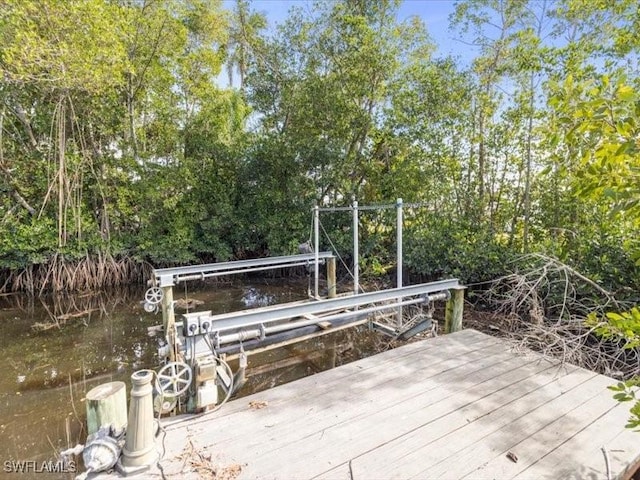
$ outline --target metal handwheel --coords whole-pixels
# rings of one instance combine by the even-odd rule
[[[159,370],[157,376],[162,394],[169,397],[176,397],[184,393],[189,387],[192,380],[192,370],[188,364],[181,362],[169,362]]]
[[[149,304],[156,305],[162,301],[163,295],[163,290],[159,287],[150,287],[145,293],[145,299]]]

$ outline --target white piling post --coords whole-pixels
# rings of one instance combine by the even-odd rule
[[[397,257],[397,287],[401,289],[403,282],[403,202],[402,198],[398,198],[396,203],[397,215]],[[401,328],[403,321],[402,317],[403,313],[402,307],[398,307],[397,316],[397,326]],[[398,301],[401,302],[403,298],[399,298]]]
[[[154,428],[154,416],[152,394],[152,386],[153,372],[149,370],[140,370],[131,375],[132,385],[127,429],[125,443],[120,461],[118,463],[118,469],[125,475],[134,474],[144,471],[157,461],[158,455],[155,447]]]

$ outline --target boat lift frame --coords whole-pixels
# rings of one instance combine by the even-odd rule
[[[403,209],[404,206],[412,208],[425,206],[420,203],[414,203],[404,204],[403,198],[397,198],[395,204],[385,204],[360,206],[354,196],[351,206],[335,207],[320,207],[316,205],[313,210],[314,251],[316,266],[314,277],[314,288],[315,296],[318,297],[319,283],[319,277],[317,265],[320,257],[319,244],[319,234],[320,212],[327,212],[332,213],[342,211],[350,211],[352,215],[353,253],[353,289],[354,295],[360,294],[361,287],[359,280],[359,211],[374,210],[396,209],[396,287],[399,288],[403,286]],[[397,328],[402,328],[403,320],[402,306],[399,306],[396,315],[396,324]]]
[[[172,362],[177,358],[177,339],[175,331],[176,326],[173,293],[173,287],[181,282],[206,279],[221,276],[301,266],[308,266],[315,264],[316,273],[321,262],[327,262],[327,272],[328,292],[329,296],[335,296],[335,257],[332,252],[327,251],[311,254],[303,254],[214,263],[181,267],[153,269],[153,283],[161,289],[161,307],[163,319],[163,330],[171,348],[169,357]]]
[[[162,287],[173,286],[185,281],[199,280],[226,275],[238,274],[250,272],[262,271],[280,268],[286,268],[300,266],[308,266],[313,261],[316,265],[334,257],[333,253],[328,251],[311,254],[303,254],[262,258],[247,260],[231,261],[181,267],[154,269],[153,274],[156,284]]]
[[[212,315],[208,312],[198,312],[181,315],[184,323],[197,318],[200,325],[204,322],[208,322],[208,333],[214,336],[219,336],[230,330],[240,330],[252,327],[266,328],[266,325],[281,321],[298,318],[306,318],[307,324],[317,323],[328,318],[315,316],[325,312],[342,311],[365,305],[371,305],[382,302],[388,302],[369,309],[371,312],[386,309],[390,309],[398,306],[396,300],[408,297],[417,297],[412,300],[399,302],[406,304],[415,304],[429,302],[428,294],[448,292],[442,299],[449,299],[449,290],[461,287],[457,278],[439,281],[391,289],[382,290],[331,299],[320,300],[315,302],[278,305],[257,310],[244,310],[226,314]],[[368,313],[362,310],[357,313]],[[288,322],[285,327],[292,325]]]
[[[201,356],[211,355],[213,349],[218,353],[229,353],[237,351],[249,352],[257,348],[272,348],[298,341],[312,334],[319,335],[329,333],[345,327],[360,325],[371,321],[368,315],[387,310],[393,311],[404,306],[429,304],[430,302],[451,300],[453,291],[461,287],[457,278],[428,283],[304,303],[297,302],[215,315],[211,315],[210,311],[183,314],[177,325],[181,348],[185,358],[191,361]],[[400,333],[395,331],[391,334],[395,336]]]
[[[183,315],[182,323],[197,322],[197,332],[201,332],[200,322],[207,323],[206,335],[213,333],[219,345],[222,339],[235,338],[237,342],[247,338],[264,337],[267,331],[281,331],[291,328],[316,324],[326,318],[315,316],[341,310],[340,314],[333,313],[332,319],[338,319],[359,313],[361,319],[365,314],[396,308],[396,328],[375,322],[372,326],[385,333],[392,334],[401,330],[403,326],[402,313],[403,306],[445,299],[442,292],[446,292],[447,305],[445,320],[445,331],[455,331],[460,329],[464,298],[463,293],[464,287],[455,279],[407,287],[403,287],[403,207],[421,207],[423,204],[404,204],[400,197],[394,204],[359,206],[354,197],[351,207],[313,207],[313,253],[206,264],[153,270],[153,284],[162,290],[161,300],[164,332],[170,347],[170,359],[175,360],[178,355],[178,335],[174,309],[173,286],[182,282],[228,275],[300,266],[314,266],[314,296],[315,302],[262,308],[255,311],[246,310],[226,314],[211,316],[211,312],[199,312]],[[397,288],[362,294],[359,279],[359,211],[396,208]],[[320,252],[320,212],[332,212],[351,211],[353,219],[353,238],[354,282],[353,295],[336,298],[336,259],[333,253],[328,251]],[[319,267],[322,262],[327,264],[327,300],[321,300],[319,289]],[[287,327],[272,324],[300,317],[304,318]],[[239,333],[249,328],[251,333]],[[366,309],[358,312],[359,308],[368,305]],[[409,300],[403,298],[420,296]],[[184,336],[190,336],[185,329]]]

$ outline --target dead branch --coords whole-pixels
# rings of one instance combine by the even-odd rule
[[[511,339],[517,347],[527,348],[581,367],[621,379],[631,378],[640,368],[640,352],[636,349],[625,348],[625,342],[601,338],[594,333],[595,327],[588,327],[584,321],[587,315],[594,311],[601,317],[608,311],[622,311],[628,306],[617,300],[613,294],[573,268],[556,259],[538,254],[522,256],[518,265],[527,265],[492,282],[487,290],[480,295],[480,300],[490,309],[508,319],[499,327],[492,326],[492,331]]]

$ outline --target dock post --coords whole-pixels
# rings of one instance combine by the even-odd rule
[[[457,287],[449,290],[450,293],[450,297],[446,304],[445,313],[445,333],[451,333],[459,331],[462,329],[462,323],[464,304],[464,295],[465,287]]]
[[[117,436],[125,430],[127,423],[126,387],[124,382],[120,381],[115,381],[96,386],[86,394],[87,434],[90,435],[96,432],[103,426],[112,425],[114,432]]]
[[[328,298],[335,298],[337,293],[336,290],[336,257],[332,257],[327,259],[327,278]]]
[[[158,456],[155,448],[153,403],[151,382],[153,378],[154,372],[150,370],[141,370],[133,373],[131,377],[132,385],[126,437],[121,459],[118,462],[118,470],[125,476],[139,473],[146,470],[157,460]]]

